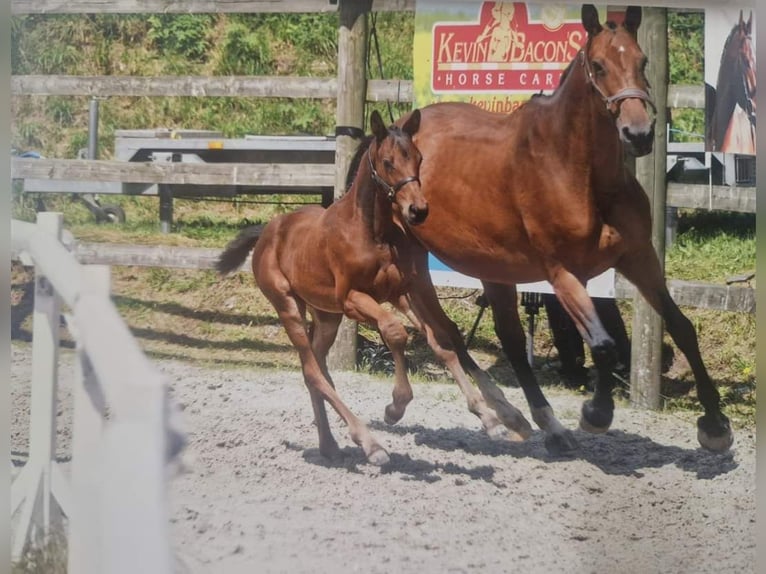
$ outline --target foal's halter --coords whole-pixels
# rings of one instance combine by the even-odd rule
[[[588,57],[587,53],[591,43],[590,38],[586,45],[580,52],[580,56],[582,60],[582,64],[585,70],[587,80],[601,97],[605,104],[607,111],[611,112],[610,107],[613,103],[616,103],[626,99],[637,98],[647,102],[652,108],[655,114],[657,112],[657,108],[648,93],[640,88],[632,87],[622,89],[612,96],[607,96],[601,88],[596,82],[592,69],[591,63]]]
[[[389,200],[393,202],[395,198],[396,193],[406,185],[412,182],[416,182],[420,183],[419,177],[417,175],[409,176],[392,185],[387,182],[379,175],[374,166],[371,153],[367,153],[372,178],[374,182],[387,192]]]

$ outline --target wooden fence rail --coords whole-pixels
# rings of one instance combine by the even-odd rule
[[[40,213],[37,225],[12,221],[12,246],[17,253],[25,253],[35,264],[35,296],[33,320],[33,361],[29,459],[13,482],[11,492],[12,512],[21,511],[13,542],[13,556],[19,559],[33,534],[37,542],[45,539],[59,508],[70,520],[69,571],[88,574],[150,572],[161,574],[172,572],[169,539],[165,463],[179,452],[185,440],[173,419],[166,379],[148,362],[109,297],[109,270],[105,267],[83,267],[60,241],[62,214]],[[77,342],[79,379],[76,383],[71,486],[55,462],[56,402],[60,307],[63,302],[72,310],[66,321]],[[109,420],[104,419],[108,404]]]
[[[70,249],[78,261],[84,264],[102,264],[114,266],[141,266],[198,270],[213,269],[221,250],[213,248],[201,248],[166,246],[151,246],[109,243],[73,243]],[[669,290],[677,303],[683,306],[733,312],[755,313],[756,307],[755,289],[749,286],[716,284],[710,283],[676,280],[670,279],[668,283]],[[636,294],[635,287],[622,277],[616,275],[615,297],[626,299],[633,298]],[[249,272],[249,260],[242,265],[242,271]]]

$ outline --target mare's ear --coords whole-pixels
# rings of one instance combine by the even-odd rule
[[[402,131],[407,134],[411,137],[418,131],[420,124],[421,117],[420,110],[416,108],[412,113],[408,119],[402,127]]]
[[[602,29],[601,23],[600,23],[597,9],[591,4],[583,4],[581,11],[581,15],[582,23],[589,36],[596,36]]]
[[[628,31],[634,35],[636,34],[641,22],[642,18],[642,8],[639,6],[628,6],[625,16],[624,22],[624,26]]]
[[[370,120],[371,129],[378,143],[384,140],[388,135],[388,131],[378,111],[373,109]]]
[[[747,22],[746,25],[746,34],[750,36],[752,29],[752,11],[751,11]]]

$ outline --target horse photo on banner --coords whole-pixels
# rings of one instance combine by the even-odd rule
[[[418,108],[440,101],[463,101],[496,113],[511,113],[535,94],[543,93],[550,94],[558,87],[563,72],[581,49],[587,36],[582,24],[580,5],[540,4],[472,1],[444,3],[437,0],[418,0],[416,4],[414,50],[413,108]],[[434,284],[447,286],[480,288],[480,280],[455,272],[429,253],[429,266]],[[587,282],[591,296],[614,297],[614,270],[610,269]],[[519,291],[553,293],[552,288],[547,281],[517,285]],[[606,14],[606,6],[597,7],[602,16]],[[613,19],[621,17],[619,12]]]
[[[756,106],[755,102],[756,84],[756,43],[755,19],[752,11],[733,8],[707,8],[705,12],[705,81],[706,151],[756,155]]]

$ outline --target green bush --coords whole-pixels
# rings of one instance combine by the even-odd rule
[[[211,15],[203,14],[184,14],[182,15],[153,15],[148,18],[149,26],[148,37],[156,49],[161,53],[181,56],[194,61],[201,62],[209,59],[212,44],[209,33],[216,19]]]

